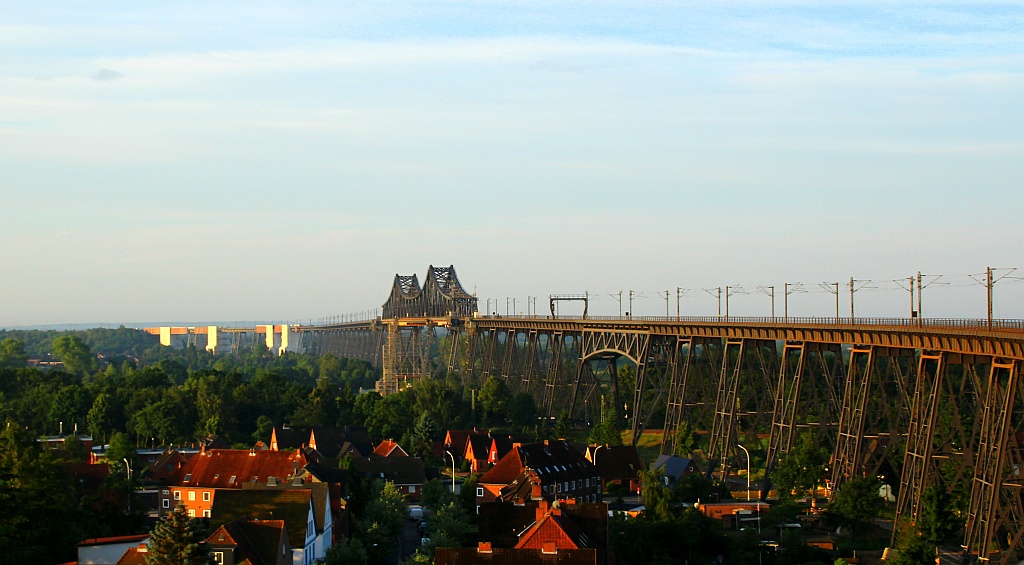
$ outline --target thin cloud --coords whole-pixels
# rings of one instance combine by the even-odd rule
[[[105,68],[99,70],[92,75],[92,80],[99,82],[111,82],[122,78],[124,75],[120,72]]]

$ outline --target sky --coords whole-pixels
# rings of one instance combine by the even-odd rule
[[[0,2],[0,327],[52,324],[264,321],[299,322],[372,311],[386,300],[395,273],[425,275],[429,265],[454,265],[464,286],[493,311],[526,311],[531,296],[542,314],[549,294],[590,292],[592,314],[617,314],[632,289],[636,315],[676,314],[716,315],[718,287],[729,287],[731,316],[769,316],[773,286],[777,313],[783,312],[783,288],[797,288],[785,301],[790,316],[830,316],[836,309],[832,283],[839,282],[841,312],[849,313],[851,276],[857,316],[908,316],[907,278],[922,271],[924,317],[985,317],[984,269],[995,267],[994,315],[1024,319],[1024,6],[1017,2],[605,1],[252,2]]]

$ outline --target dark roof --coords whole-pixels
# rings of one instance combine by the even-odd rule
[[[596,565],[598,561],[597,550],[591,549],[559,550],[550,554],[545,554],[542,550],[534,549],[495,548],[488,552],[482,552],[476,548],[436,548],[434,565]]]
[[[323,533],[328,506],[330,499],[329,485],[325,483],[304,483],[294,484],[286,482],[273,486],[268,485],[265,483],[247,483],[243,485],[243,490],[272,490],[276,491],[289,490],[311,490],[312,498],[315,527],[318,533]]]
[[[263,520],[283,520],[287,531],[289,541],[293,547],[302,547],[306,541],[307,520],[310,510],[312,497],[310,490],[226,490],[218,491],[214,499],[211,512],[210,527],[215,528],[244,517]]]
[[[426,481],[423,462],[419,458],[413,457],[383,457],[374,455],[366,458],[352,459],[352,470],[372,479],[378,479],[392,482],[397,485],[421,485]]]
[[[352,450],[356,451],[361,456],[367,456],[373,452],[373,448],[368,431],[365,427],[361,426],[331,427],[325,426],[316,426],[312,428],[308,444],[327,457],[336,458]]]
[[[522,445],[511,450],[493,467],[479,479],[479,484],[499,484],[506,485],[513,482],[527,468],[533,470],[541,483],[547,485],[555,482],[593,477],[599,474],[595,466],[565,440],[556,440]]]
[[[243,559],[247,559],[252,565],[274,565],[277,561],[277,553],[283,536],[288,534],[283,520],[274,520],[254,521],[246,519],[241,519],[221,525],[206,540],[207,544],[213,549],[237,547],[242,555]]]
[[[481,460],[486,460],[491,446],[492,439],[490,435],[486,433],[471,432],[468,437],[467,451],[472,451],[472,459]]]
[[[677,479],[685,472],[687,468],[694,465],[693,461],[687,458],[683,458],[673,455],[660,455],[651,466],[652,469],[663,469],[665,476]]]
[[[188,458],[176,449],[172,448],[166,450],[152,463],[143,471],[144,476],[159,481],[169,478],[173,473],[187,462]]]
[[[630,445],[622,446],[600,446],[588,448],[588,459],[592,460],[600,472],[603,479],[613,479],[637,478],[640,471],[645,468],[635,447]]]
[[[283,426],[274,428],[273,435],[276,445],[271,446],[280,451],[311,446],[328,458],[336,458],[352,450],[357,451],[359,456],[367,456],[374,450],[367,429],[362,426],[335,427],[331,426]]]

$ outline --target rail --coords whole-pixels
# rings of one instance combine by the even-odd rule
[[[511,315],[478,315],[475,320],[511,320],[522,321],[541,320],[586,321],[676,323],[753,325],[831,326],[897,327],[914,328],[961,329],[1004,331],[1024,331],[1024,320],[1018,319],[997,320],[946,318],[892,318],[858,317],[852,319],[848,317],[762,317],[710,316],[588,316],[584,318],[579,316]]]

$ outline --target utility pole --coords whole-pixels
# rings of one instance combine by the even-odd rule
[[[621,290],[616,294],[607,294],[614,299],[617,299],[618,303],[618,315],[621,319],[622,315],[622,296],[623,292]]]
[[[922,283],[922,274],[920,270],[917,273],[918,305],[918,318],[921,319],[923,318],[922,303],[922,289],[923,291]]]
[[[665,296],[666,306],[666,317],[670,316],[669,309],[669,298],[670,294],[669,290],[666,290],[664,296]]]
[[[987,316],[988,328],[992,330],[993,310],[993,286],[994,288],[993,276],[991,267],[987,267],[986,270],[987,304]]]
[[[631,320],[633,316],[633,308],[632,304],[633,302],[634,292],[633,290],[629,290],[628,297],[629,301],[628,305],[630,310],[626,313]]]
[[[987,303],[987,324],[990,331],[993,327],[994,297],[994,285],[1001,280],[1007,277],[1018,269],[1016,268],[1009,268],[1005,274],[996,278],[994,273],[998,270],[1005,270],[988,267],[986,269],[984,282],[979,281],[975,275],[970,275],[972,279],[982,284],[986,287]],[[1011,277],[1020,281],[1021,277]]]
[[[718,318],[722,318],[722,304],[721,299],[722,293],[722,289],[721,287],[717,287],[718,311]]]
[[[677,320],[680,316],[680,301],[682,294],[682,289],[679,287],[677,287],[676,292],[676,314]]]
[[[836,311],[835,315],[836,323],[838,323],[840,318],[839,293],[839,282],[833,283],[819,283],[821,287],[829,292],[834,294],[836,298]]]
[[[855,286],[855,280],[851,276],[849,285],[850,291],[850,318],[851,324],[854,323],[855,317],[854,300]]]

